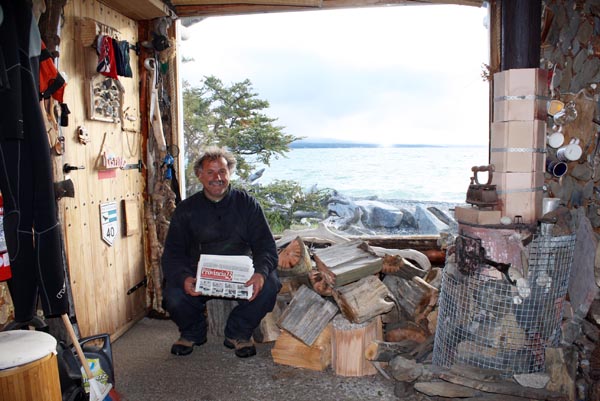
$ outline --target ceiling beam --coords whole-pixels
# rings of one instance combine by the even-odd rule
[[[170,0],[174,7],[176,15],[180,17],[236,15],[279,12],[304,11],[319,9],[333,9],[401,5],[430,5],[434,4],[443,5],[462,5],[479,7],[483,6],[483,0],[242,0],[238,0],[234,3],[223,0]]]
[[[99,2],[104,4],[127,17],[137,21],[142,20],[147,20],[172,15],[167,5],[161,0],[98,0]]]

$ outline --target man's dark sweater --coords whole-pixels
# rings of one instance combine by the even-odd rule
[[[263,212],[257,201],[244,191],[230,187],[225,197],[219,202],[210,201],[201,191],[180,202],[172,216],[162,258],[163,274],[169,285],[182,288],[185,277],[195,277],[200,254],[235,255],[247,255],[252,257],[255,272],[263,275],[266,279],[272,271],[276,269],[278,259],[275,242]]]

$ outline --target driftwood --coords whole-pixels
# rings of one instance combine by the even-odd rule
[[[382,268],[382,258],[375,255],[364,241],[357,240],[335,245],[327,248],[316,250],[313,255],[315,261],[318,269],[326,283],[335,288],[358,280],[364,277],[380,272]]]
[[[320,371],[326,369],[331,363],[332,351],[331,342],[332,328],[330,323],[319,335],[311,346],[305,344],[283,329],[281,334],[276,341],[274,346],[271,351],[272,356],[274,363]]]
[[[360,324],[356,324],[349,321],[341,314],[335,317],[332,322],[333,329],[332,336],[332,368],[337,375],[346,376],[363,376],[376,374],[377,370],[365,357],[365,344],[369,344],[373,340],[382,340],[382,326],[381,319],[377,317]]]
[[[306,274],[313,268],[308,250],[301,237],[297,237],[288,244],[288,245],[279,252],[278,263],[277,269],[280,277],[299,276]]]
[[[330,321],[338,312],[338,308],[335,303],[329,301],[323,298],[306,286],[302,286],[296,293],[287,307],[282,314],[277,322],[279,327],[289,332],[308,346],[312,345],[319,335],[325,328]]]
[[[437,396],[449,398],[461,398],[474,397],[482,394],[481,392],[471,388],[443,381],[436,381],[432,382],[419,382],[415,383],[414,388],[417,391],[429,396]]]
[[[276,240],[276,246],[280,249],[299,236],[307,243],[325,245],[329,245],[347,242],[350,240],[345,237],[335,233],[328,229],[324,223],[320,222],[316,229],[296,230],[286,230],[282,233],[280,238]]]
[[[429,250],[441,250],[439,243],[440,235],[408,235],[406,236],[380,236],[358,237],[353,238],[361,239],[367,242],[370,246],[391,249],[412,249],[423,252]]]
[[[362,323],[367,321],[378,315],[389,312],[394,306],[393,297],[388,289],[381,281],[378,277],[372,275],[363,278],[356,282],[333,289],[333,296],[345,318],[354,323]]]
[[[426,254],[421,251],[413,249],[391,249],[373,246],[370,246],[371,250],[378,256],[383,257],[386,255],[391,256],[398,256],[410,263],[414,268],[414,274],[406,278],[411,278],[415,275],[422,277],[431,269],[432,265]]]
[[[512,381],[505,381],[499,382],[486,381],[469,378],[450,372],[440,372],[439,377],[444,380],[456,384],[487,392],[512,396],[522,397],[530,399],[555,400],[561,400],[565,399],[564,395],[557,392],[547,390],[524,387]]]

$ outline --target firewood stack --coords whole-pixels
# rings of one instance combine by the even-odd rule
[[[387,372],[389,360],[366,357],[367,350],[378,344],[385,348],[400,343],[422,361],[430,359],[437,318],[437,302],[441,280],[440,267],[433,267],[425,253],[411,249],[396,250],[370,246],[363,240],[339,239],[322,226],[316,231],[300,231],[278,242],[280,259],[278,268],[283,287],[278,296],[279,314],[275,320],[280,333],[272,349],[273,360],[277,363],[320,371],[330,367],[337,376],[361,376],[381,374],[391,378]],[[379,354],[376,348],[371,353]]]

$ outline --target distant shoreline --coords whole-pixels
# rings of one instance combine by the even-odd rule
[[[450,148],[467,147],[471,148],[484,147],[487,145],[442,145],[420,144],[399,144],[385,145],[365,143],[329,142],[305,142],[299,141],[289,144],[290,149],[313,148]]]

